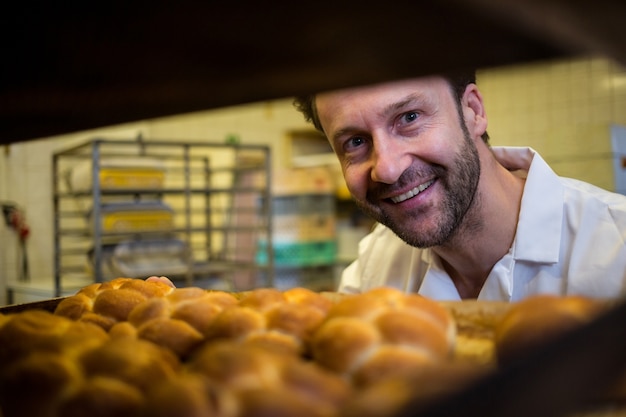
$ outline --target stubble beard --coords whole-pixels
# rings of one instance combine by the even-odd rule
[[[481,203],[477,191],[480,174],[480,161],[476,147],[464,128],[464,146],[457,154],[452,167],[448,169],[439,165],[434,165],[430,168],[437,178],[438,186],[443,187],[444,193],[444,199],[435,210],[439,210],[434,227],[423,228],[419,226],[422,212],[407,213],[408,219],[404,217],[402,221],[392,217],[379,206],[375,204],[376,198],[369,194],[365,201],[357,201],[356,204],[366,213],[376,220],[389,228],[405,242],[414,247],[423,248],[446,245],[463,233],[468,233],[480,227],[480,223],[476,217],[472,215],[472,208],[476,208]],[[403,178],[414,176],[411,172],[407,170],[397,182],[410,182],[412,178]],[[419,225],[414,227],[408,225]]]

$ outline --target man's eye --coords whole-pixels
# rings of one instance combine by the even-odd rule
[[[346,141],[344,147],[346,150],[350,150],[358,147],[364,144],[365,143],[365,139],[364,138],[359,136],[355,136]]]
[[[404,122],[409,123],[410,123],[416,120],[419,116],[420,115],[416,112],[408,112],[404,114],[402,118]]]

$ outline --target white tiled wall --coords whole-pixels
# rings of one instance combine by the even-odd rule
[[[479,71],[478,83],[485,99],[492,145],[510,145],[531,146],[540,151],[558,173],[582,179],[608,189],[613,189],[609,128],[612,123],[626,125],[626,72],[613,62],[598,58],[584,58],[556,62],[538,63]],[[53,239],[52,233],[51,156],[53,151],[98,135],[106,137],[135,137],[140,131],[145,138],[223,141],[228,135],[237,135],[243,143],[273,144],[273,168],[281,168],[287,159],[286,132],[309,127],[292,107],[290,99],[285,99],[134,123],[0,147],[0,200],[12,201],[24,207],[32,232],[28,245],[32,285],[44,289],[36,297],[46,297],[46,291],[52,291]],[[17,280],[17,264],[5,241],[0,246],[0,305],[4,302],[3,283]]]
[[[610,124],[626,125],[626,70],[614,63],[600,57],[529,64],[514,67],[479,71],[478,83],[484,97],[489,123],[488,131],[493,145],[530,146],[538,150],[558,174],[578,178],[608,189],[614,189],[610,135]]]

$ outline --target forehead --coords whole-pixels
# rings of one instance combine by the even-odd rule
[[[446,99],[446,96],[452,98],[452,94],[447,80],[441,77],[424,77],[383,83],[360,87],[341,89],[318,94],[315,99],[315,107],[321,123],[329,117],[333,119],[355,113],[360,109],[365,110],[379,112],[391,106],[397,106],[404,101],[413,101],[421,99],[432,103]]]
[[[367,86],[336,90],[318,94],[315,103],[318,116],[327,134],[332,130],[342,128],[344,123],[352,123],[368,114],[384,115],[390,109],[401,107],[403,103],[419,101],[435,105],[447,96],[452,98],[452,94],[447,81],[441,77],[424,77],[383,83]]]

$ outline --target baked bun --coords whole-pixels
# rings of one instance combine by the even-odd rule
[[[130,337],[110,339],[102,329],[88,323],[73,322],[65,328],[56,325],[56,335],[51,331],[30,339],[33,343],[28,349],[24,348],[22,353],[11,355],[11,361],[0,366],[0,409],[4,416],[33,416],[56,417],[99,415],[104,416],[139,416],[144,408],[145,394],[156,381],[168,381],[178,378],[181,366],[177,357],[170,351],[146,341]],[[20,323],[24,315],[30,320],[34,314],[24,312],[14,316],[11,322]],[[66,319],[40,311],[36,316],[44,318],[46,313],[55,318],[45,323],[50,324],[54,319],[64,323]],[[95,328],[100,336],[95,337],[82,330]]]
[[[488,374],[491,370],[466,362],[445,362],[422,367],[409,375],[385,379],[370,385],[355,394],[343,406],[340,413],[341,417],[385,417],[399,415],[408,415],[406,410],[411,409],[411,415],[417,415],[420,408],[426,407],[433,402],[466,388]]]
[[[0,368],[0,412],[7,417],[30,417],[34,416],[51,417],[57,417],[56,410],[61,400],[79,388],[84,383],[84,377],[79,363],[70,356],[65,355],[61,352],[33,352],[11,363],[5,364]]]
[[[388,377],[412,373],[425,366],[442,362],[452,357],[456,332],[453,318],[448,311],[435,302],[424,297],[414,294],[405,294],[392,288],[377,288],[362,294],[347,297],[337,302],[329,311],[325,320],[315,334],[312,341],[312,353],[315,360],[332,371],[349,378],[358,386],[366,386]]]
[[[129,338],[113,339],[97,348],[89,351],[81,356],[80,363],[87,379],[102,377],[117,379],[129,384],[144,392],[156,381],[174,379],[179,372],[181,365],[179,360],[171,351],[144,340]]]
[[[4,324],[0,329],[0,369],[6,365],[30,354],[61,353],[74,357],[85,351],[102,344],[108,340],[108,335],[99,327],[89,323],[77,322],[53,314],[43,310],[27,310],[18,314],[7,315]]]
[[[568,296],[562,297],[551,295],[537,295],[522,300],[513,304],[502,318],[500,322],[496,325],[494,339],[497,359],[500,364],[507,363],[516,357],[523,355],[533,349],[552,340],[566,332],[574,329],[589,322],[606,308],[606,304],[594,299],[581,296]]]
[[[54,409],[63,398],[78,388],[85,381],[79,359],[84,354],[108,342],[109,337],[103,329],[90,323],[76,322],[64,317],[56,316],[44,310],[27,310],[17,314],[7,315],[0,329],[0,408],[6,416],[53,416]]]
[[[243,417],[250,416],[327,416],[336,415],[339,409],[349,397],[351,389],[346,381],[313,363],[300,360],[294,356],[285,355],[256,346],[240,343],[233,340],[220,340],[205,345],[196,351],[188,363],[188,372],[204,375],[221,387],[230,391],[235,396],[238,407],[238,415]]]
[[[224,292],[212,292],[195,287],[175,289],[160,280],[145,280],[125,278],[119,278],[100,284],[93,284],[83,288],[76,294],[61,301],[55,311],[55,315],[69,318],[73,320],[95,324],[108,331],[116,338],[134,337],[144,339],[160,346],[168,348],[181,358],[187,355],[204,340],[207,328],[217,314],[225,308],[238,304],[238,299],[231,294]]]
[[[58,416],[69,417],[101,416],[130,417],[138,417],[144,408],[145,397],[138,388],[130,384],[119,379],[99,376],[89,379],[82,384],[77,389],[61,401],[58,407]]]
[[[312,337],[322,322],[332,303],[321,295],[310,290],[302,288],[296,288],[282,292],[276,289],[260,288],[248,292],[242,295],[238,305],[227,308],[217,315],[207,329],[205,334],[208,340],[225,339],[236,340],[240,342],[264,347],[271,350],[278,350],[285,354],[304,356],[309,354]]]
[[[506,364],[551,341],[566,333],[590,322],[610,306],[608,302],[581,296],[566,296],[540,295],[527,298],[514,304],[503,317],[496,327],[494,340],[498,364]],[[626,372],[606,393],[602,394],[600,400],[626,400]]]
[[[135,306],[127,316],[127,321],[135,327],[137,337],[170,349],[180,357],[184,358],[201,343],[205,340],[209,325],[213,322],[216,316],[225,308],[237,305],[238,299],[231,294],[223,292],[211,292],[195,287],[174,289],[165,296],[149,298]],[[128,329],[123,329],[125,334],[129,335],[133,332]],[[121,329],[115,329],[116,334],[120,333]]]
[[[195,417],[215,416],[224,417],[332,417],[364,407],[396,384],[426,384],[425,380],[434,378],[429,371],[448,364],[453,358],[456,329],[452,315],[443,307],[430,299],[388,288],[379,288],[360,295],[331,297],[303,288],[284,290],[261,288],[236,294],[193,287],[176,289],[160,281],[122,278],[108,282],[86,286],[76,294],[61,301],[53,314],[38,310],[0,316],[0,415],[11,416],[34,415],[48,417],[88,415],[116,416]],[[398,389],[387,401],[387,408],[398,407],[413,393]]]
[[[146,394],[146,407],[143,415],[153,417],[209,417],[213,416],[226,417],[235,417],[238,410],[237,400],[233,392],[220,386],[203,375],[196,373],[184,372],[178,378],[162,381],[155,381]]]
[[[129,314],[137,305],[151,298],[162,297],[171,292],[173,288],[163,282],[126,278],[117,278],[108,282],[92,284],[81,289],[78,293],[62,300],[55,310],[55,314],[72,319],[96,324],[108,331],[116,323],[127,320]]]

